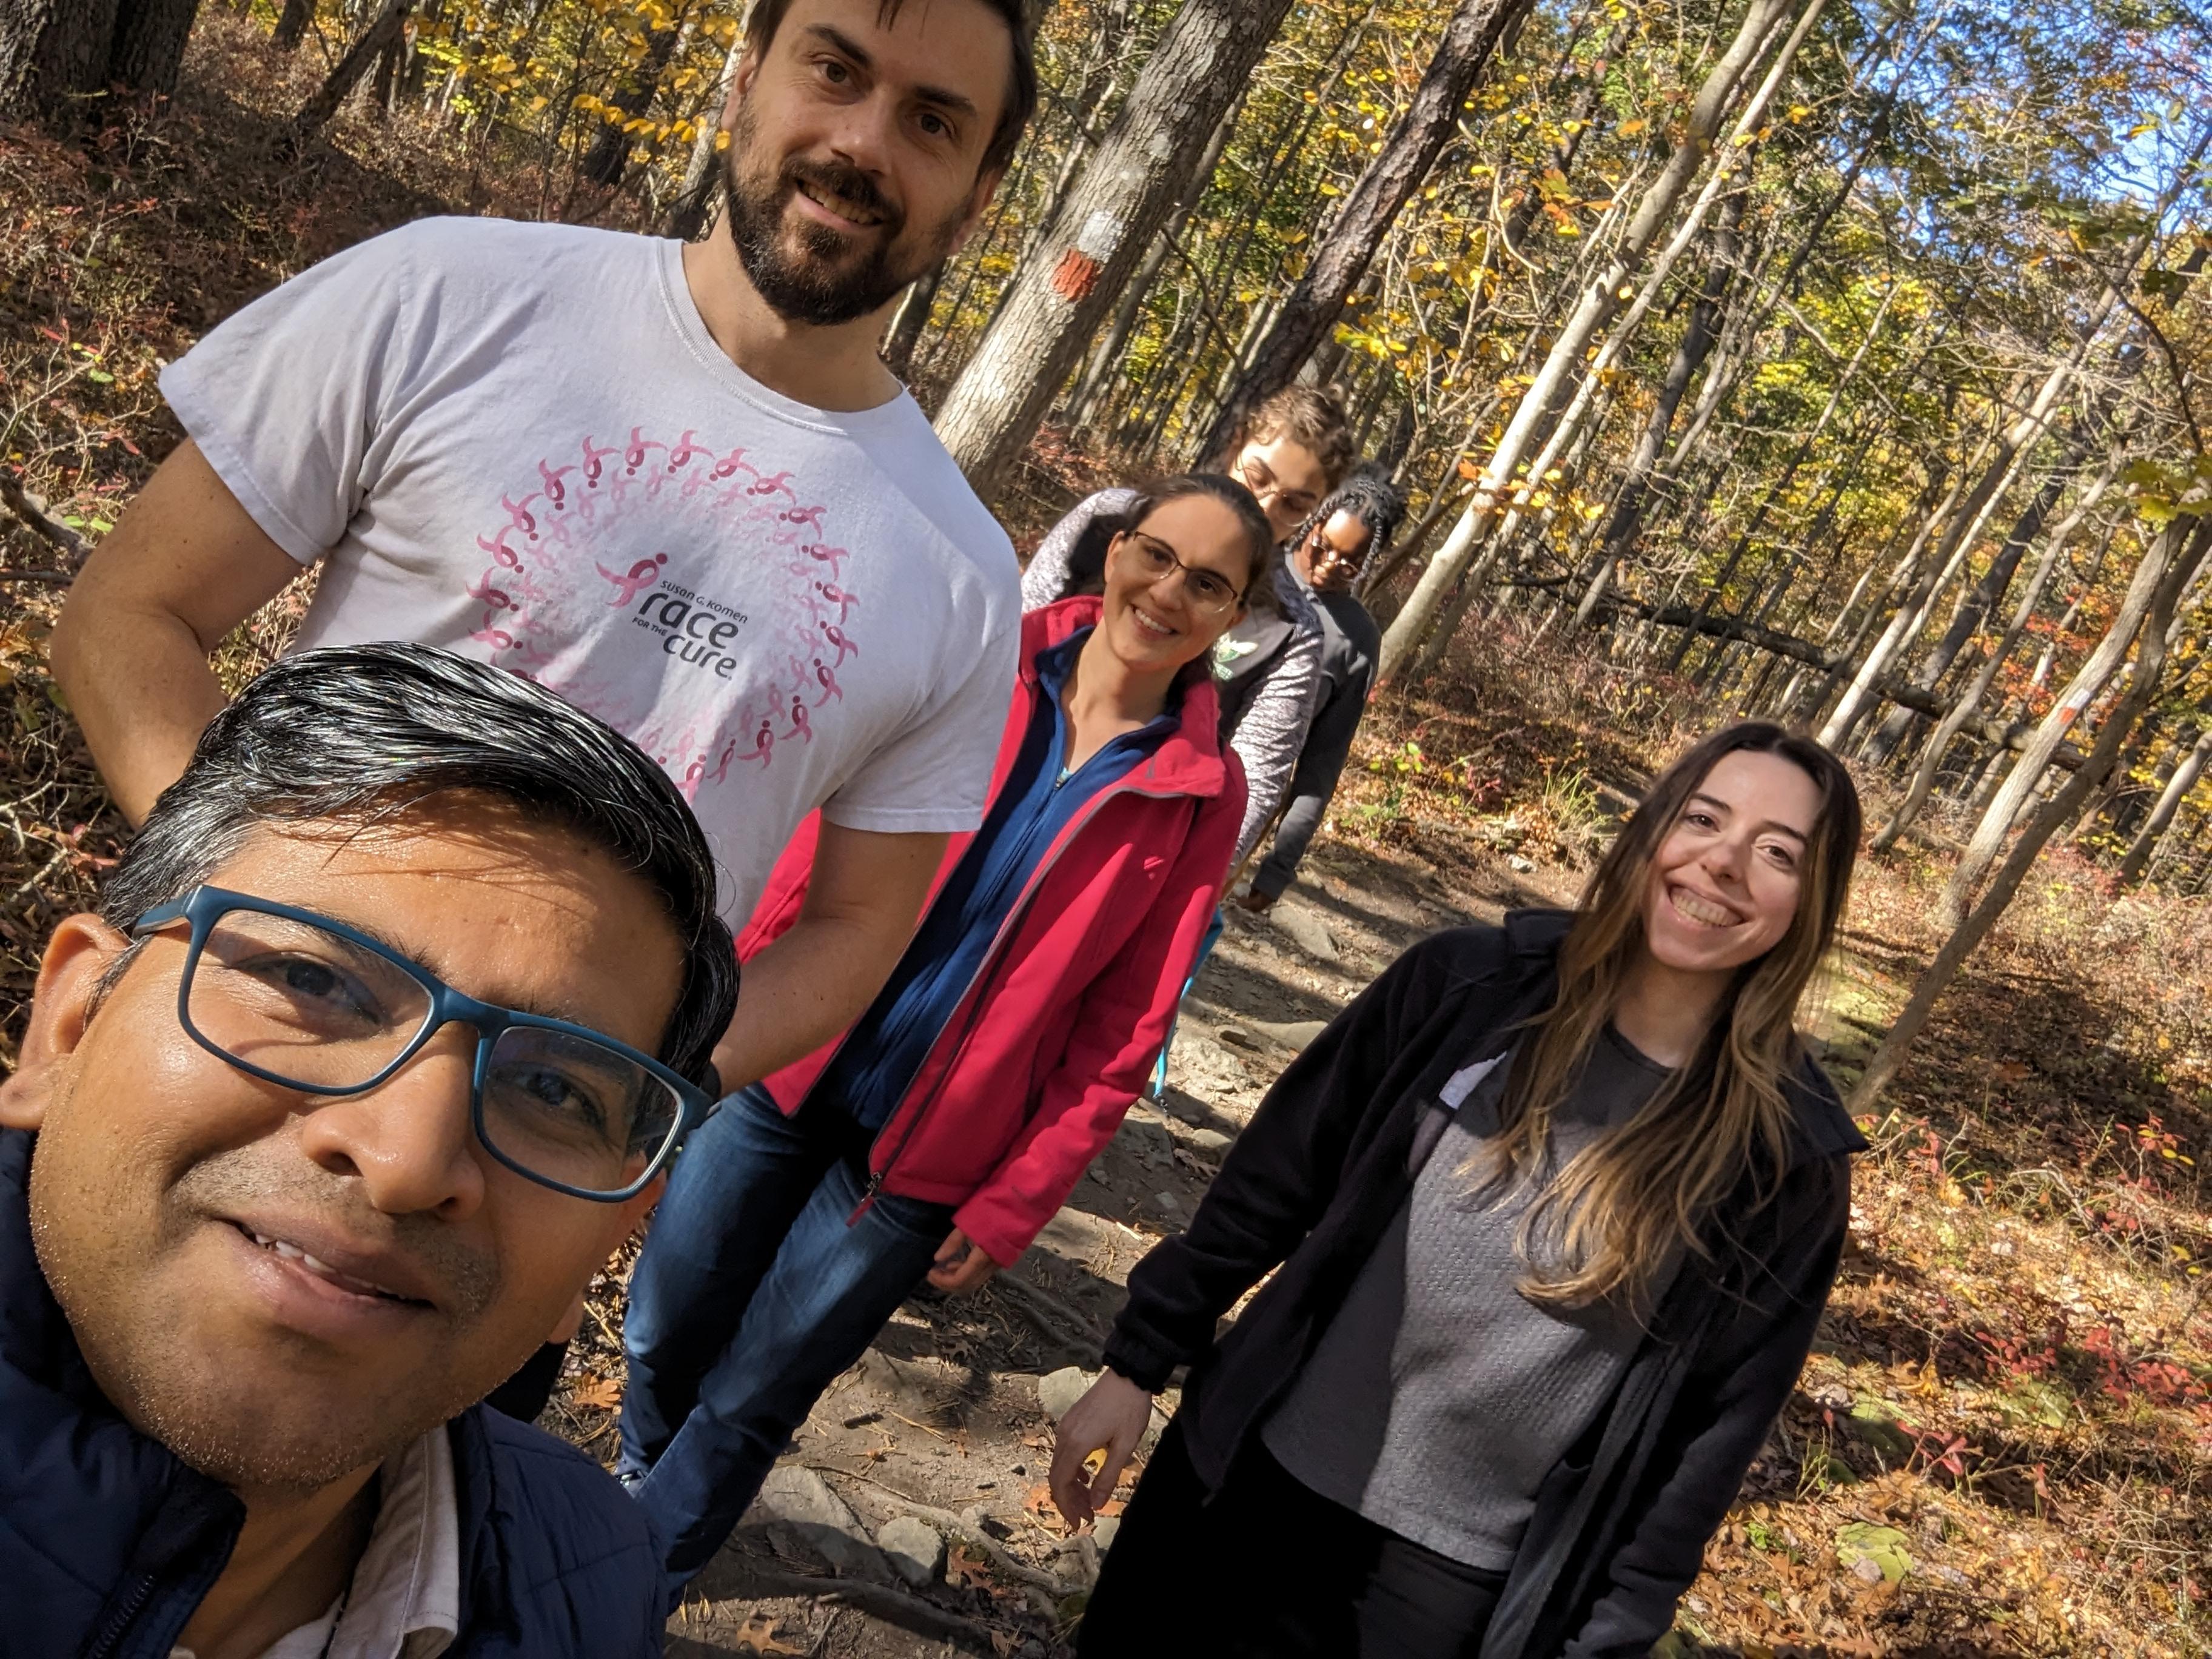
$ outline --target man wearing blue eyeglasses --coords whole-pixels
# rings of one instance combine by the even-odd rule
[[[735,1000],[735,971],[707,843],[666,775],[626,740],[525,680],[422,647],[375,646],[301,653],[270,669],[214,721],[107,886],[101,914],[64,920],[47,949],[18,1068],[0,1090],[0,1656],[108,1659],[616,1659],[660,1651],[661,1575],[642,1512],[581,1455],[477,1403],[521,1363],[657,1196],[666,1160],[713,1107],[712,1048]]]

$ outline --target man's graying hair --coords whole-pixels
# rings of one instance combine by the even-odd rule
[[[392,643],[307,650],[283,659],[258,677],[205,728],[185,773],[164,791],[102,893],[102,917],[125,932],[138,915],[203,884],[263,828],[312,825],[365,826],[394,820],[441,796],[487,796],[518,807],[527,820],[577,836],[640,877],[659,896],[684,948],[680,996],[663,1035],[659,1058],[678,1073],[712,1086],[707,1062],[734,1008],[738,977],[731,933],[716,912],[716,866],[704,836],[674,784],[630,741],[527,679],[431,647]]]

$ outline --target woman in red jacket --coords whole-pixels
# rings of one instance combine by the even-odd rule
[[[624,1336],[629,1363],[617,1472],[652,1512],[666,1551],[672,1598],[721,1544],[814,1402],[923,1279],[950,1292],[970,1290],[1021,1254],[1115,1130],[1158,1048],[1230,868],[1245,798],[1241,769],[1218,741],[1210,652],[1273,579],[1273,533],[1247,489],[1225,477],[1189,474],[1140,495],[1110,543],[1103,596],[1069,599],[1024,617],[1021,667],[982,828],[951,842],[914,941],[871,1007],[841,1042],[731,1097],[684,1149],[632,1281]],[[814,842],[810,823],[781,859],[738,948],[750,956],[792,924],[805,896]]]

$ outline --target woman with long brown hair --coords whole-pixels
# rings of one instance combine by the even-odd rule
[[[1127,1654],[1473,1656],[1642,1655],[1660,1638],[1802,1367],[1838,1261],[1848,1221],[1848,1156],[1864,1146],[1792,1022],[1838,925],[1857,849],[1861,812],[1849,775],[1825,748],[1770,724],[1745,723],[1705,738],[1663,773],[1609,849],[1575,912],[1512,912],[1501,927],[1451,929],[1411,949],[1288,1068],[1237,1142],[1187,1233],[1164,1241],[1134,1270],[1099,1381],[1061,1423],[1051,1484],[1062,1510],[1079,1523],[1109,1493],[1173,1370],[1191,1365],[1181,1404],[1125,1516],[1080,1634],[1085,1659]],[[1263,1278],[1268,1281],[1217,1341],[1217,1322]],[[1155,1612],[1164,1599],[1178,1609],[1170,1637]]]

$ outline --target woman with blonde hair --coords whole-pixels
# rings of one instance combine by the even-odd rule
[[[1055,1500],[1079,1523],[1109,1493],[1173,1370],[1190,1365],[1180,1408],[1139,1483],[1080,1632],[1083,1655],[1577,1656],[1644,1654],[1661,1636],[1802,1367],[1838,1264],[1848,1223],[1849,1156],[1864,1145],[1793,1026],[1799,1001],[1835,935],[1856,854],[1861,812],[1849,775],[1826,749],[1772,725],[1747,722],[1707,737],[1663,773],[1607,852],[1575,912],[1512,912],[1501,927],[1451,929],[1409,950],[1286,1070],[1235,1146],[1187,1233],[1164,1241],[1134,1270],[1099,1381],[1062,1420],[1051,1479]],[[1165,1644],[1150,1609],[1166,1599],[1190,1614]],[[1263,1278],[1268,1281],[1217,1341],[1217,1322]]]

